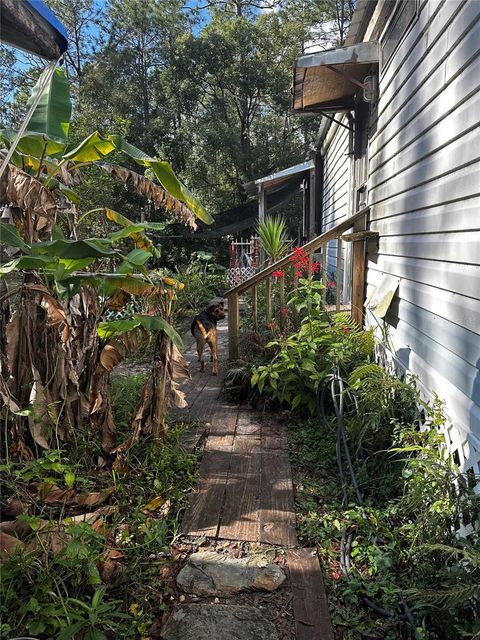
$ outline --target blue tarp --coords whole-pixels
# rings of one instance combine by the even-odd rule
[[[68,42],[68,32],[50,9],[40,0],[0,0],[0,40],[15,47],[51,60],[56,60],[67,50]]]

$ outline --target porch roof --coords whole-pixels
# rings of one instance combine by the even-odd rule
[[[372,65],[378,64],[379,56],[379,47],[378,42],[363,42],[355,45],[309,54],[297,58],[294,67],[293,96],[293,110],[297,112],[320,111],[337,111],[347,110],[353,107],[355,95],[369,73]]]
[[[310,170],[314,168],[315,164],[313,160],[310,160],[305,162],[292,166],[275,173],[245,184],[243,186],[246,192],[251,195],[257,194],[259,187],[263,187],[266,190],[273,190],[289,183],[293,183],[307,175]]]

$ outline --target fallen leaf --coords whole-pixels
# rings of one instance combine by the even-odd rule
[[[13,496],[11,496],[7,501],[2,511],[2,515],[14,518],[23,513],[27,513],[28,509],[28,506],[18,499]]]
[[[14,554],[16,549],[24,547],[24,543],[17,538],[6,533],[0,530],[0,555],[10,557]]]
[[[77,495],[75,501],[77,505],[82,506],[93,506],[101,503],[108,499],[114,491],[114,487],[111,487],[100,492],[93,492],[86,494],[81,494]]]
[[[70,489],[64,490],[55,485],[47,483],[32,483],[32,488],[36,489],[38,493],[37,498],[47,504],[65,504],[73,507],[94,506],[107,500],[114,491],[114,486],[99,492],[94,492],[83,494],[76,494],[74,490]]]
[[[165,498],[162,496],[158,496],[149,502],[142,508],[142,512],[150,512],[154,511],[159,508],[159,507],[165,503]]]

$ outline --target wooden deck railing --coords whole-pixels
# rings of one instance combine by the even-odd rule
[[[342,233],[353,227],[353,234],[343,238],[346,241],[353,241],[352,259],[353,263],[352,276],[352,316],[359,324],[363,324],[363,307],[365,287],[364,283],[365,275],[365,241],[369,236],[377,235],[366,231],[366,219],[369,207],[360,210],[337,225],[305,244],[302,248],[312,263],[313,253],[321,253],[322,257],[321,262],[322,266],[321,273],[323,284],[326,285],[327,272],[327,260],[326,245],[333,240],[337,239],[337,274],[341,273],[342,244]],[[265,308],[266,322],[271,321],[271,297],[272,277],[273,273],[286,267],[292,260],[293,252],[255,274],[247,280],[227,291],[225,295],[228,301],[229,357],[233,360],[239,358],[240,324],[240,297],[250,291],[252,295],[252,303],[253,325],[257,324],[257,288],[260,284],[265,283],[266,291],[266,301]],[[340,310],[340,286],[336,288],[336,309]],[[282,287],[280,287],[280,298],[282,294]]]

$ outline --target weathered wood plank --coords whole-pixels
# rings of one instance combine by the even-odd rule
[[[219,538],[235,540],[258,541],[259,537],[259,523],[258,500],[260,485],[260,439],[247,436],[236,436],[233,451],[229,454],[231,458],[230,470],[225,495],[225,504],[219,531]]]
[[[222,451],[205,451],[200,465],[198,486],[190,496],[190,503],[184,515],[182,523],[182,530],[185,535],[202,535],[214,538],[217,534],[220,517],[222,510],[224,497],[231,457],[231,450],[226,449]]]
[[[181,441],[181,445],[182,449],[188,453],[192,452],[198,447],[205,436],[208,430],[204,425],[190,427],[182,434]]]
[[[286,450],[287,442],[285,430],[277,424],[273,423],[263,422],[261,428],[261,441],[262,451],[273,449],[274,450]]]
[[[212,450],[231,447],[233,446],[235,433],[239,410],[238,407],[223,403],[217,404],[216,409],[211,419],[211,424],[206,445],[206,450]]]
[[[263,450],[261,454],[261,472],[259,506],[260,533],[259,541],[264,543],[278,545],[284,547],[291,547],[297,544],[295,525],[295,514],[291,470],[287,452],[283,450]]]
[[[292,598],[296,628],[296,640],[334,640],[333,630],[329,612],[322,573],[315,549],[306,549],[290,550],[287,555],[287,563],[292,589]]]

